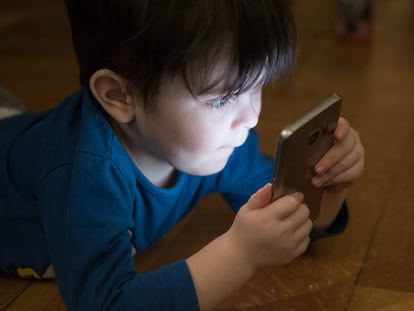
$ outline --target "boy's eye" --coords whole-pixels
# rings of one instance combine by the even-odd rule
[[[208,106],[211,108],[216,109],[224,107],[228,102],[228,99],[215,99],[217,100],[213,100],[209,102],[208,101]]]

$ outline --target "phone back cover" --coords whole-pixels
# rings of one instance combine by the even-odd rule
[[[314,166],[318,161],[328,150],[334,143],[334,138],[333,133],[336,127],[340,112],[341,104],[341,99],[338,95],[333,95],[326,100],[294,122],[285,127],[280,134],[277,147],[273,180],[273,198],[274,200],[286,194],[298,191],[304,193],[304,199],[310,210],[312,220],[317,217],[323,194],[323,188],[315,188],[310,182],[314,174]]]

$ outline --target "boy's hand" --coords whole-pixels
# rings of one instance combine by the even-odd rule
[[[335,143],[333,146],[322,158],[315,166],[316,175],[312,179],[313,185],[317,187],[324,187],[325,190],[329,192],[336,192],[344,189],[350,186],[357,179],[362,175],[364,168],[364,150],[359,135],[349,124],[347,120],[341,117],[338,122],[338,125],[334,133],[335,139]]]
[[[289,194],[271,203],[271,185],[268,184],[254,194],[245,205],[241,208],[237,214],[234,222],[228,233],[231,239],[246,257],[252,265],[254,269],[267,265],[275,265],[287,263],[299,256],[306,250],[310,241],[309,234],[312,228],[312,223],[309,217],[309,210],[303,202],[303,196],[301,193]]]
[[[290,194],[270,203],[272,194],[271,185],[268,184],[251,196],[248,202],[238,212],[230,229],[215,239],[186,260],[191,274],[198,298],[200,309],[211,309],[220,301],[239,288],[253,275],[258,268],[268,265],[276,265],[289,262],[303,253],[307,248],[310,240],[309,235],[313,224],[309,219],[309,211],[303,200],[303,194]]]

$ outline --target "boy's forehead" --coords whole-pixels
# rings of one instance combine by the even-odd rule
[[[185,88],[194,96],[213,95],[229,97],[233,97],[252,89],[262,87],[265,82],[268,68],[265,64],[252,64],[245,66],[249,70],[239,68],[240,55],[238,50],[235,46],[235,42],[228,36],[226,36],[227,40],[215,46],[212,46],[206,54],[196,59],[189,60],[172,78],[180,83],[182,82]]]
[[[231,86],[237,78],[238,68],[234,65],[229,57],[222,56],[208,64],[200,62],[189,64],[186,71],[186,79],[192,92],[196,95],[207,93],[214,93],[221,94],[226,92]]]
[[[190,91],[195,95],[215,94],[220,95],[232,95],[232,94],[228,94],[230,89],[232,93],[237,93],[246,91],[249,89],[255,89],[259,87],[262,87],[265,81],[266,72],[266,68],[264,68],[259,72],[252,73],[252,75],[248,77],[243,77],[246,83],[241,86],[244,89],[233,89],[239,75],[238,67],[225,62],[217,62],[212,70],[207,75],[203,77],[202,74],[193,74],[188,77],[190,79],[189,83]]]

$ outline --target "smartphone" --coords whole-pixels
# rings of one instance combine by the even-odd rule
[[[340,115],[342,100],[338,94],[333,94],[293,122],[284,127],[278,138],[276,149],[275,164],[272,183],[272,200],[276,200],[284,195],[295,192],[302,192],[304,195],[304,201],[308,206],[310,210],[310,218],[313,220],[317,218],[323,194],[323,189],[314,187],[310,181],[315,174],[314,169],[315,165],[330,148],[334,143],[334,132],[337,126],[338,120]]]

